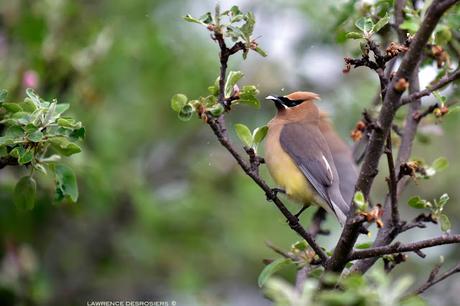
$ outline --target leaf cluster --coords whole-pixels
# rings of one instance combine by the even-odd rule
[[[56,183],[55,198],[58,202],[68,197],[74,203],[78,198],[78,192],[75,175],[69,167],[59,163],[62,156],[70,156],[82,151],[77,142],[85,137],[85,130],[82,123],[69,116],[63,115],[69,108],[69,104],[59,103],[55,100],[51,101],[46,101],[41,98],[31,89],[26,89],[27,97],[21,103],[6,102],[7,92],[4,90],[0,91],[0,122],[2,129],[0,140],[0,159],[12,161],[20,166],[25,166],[30,169],[30,174],[23,177],[16,183],[14,199],[17,206],[22,209],[33,209],[36,191],[36,183],[33,177],[35,171],[53,175]]]

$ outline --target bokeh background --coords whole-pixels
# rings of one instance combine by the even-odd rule
[[[0,305],[82,305],[97,300],[177,301],[177,305],[270,305],[257,286],[257,276],[263,268],[262,259],[278,257],[264,245],[267,240],[285,250],[298,239],[272,204],[265,201],[265,196],[240,170],[230,157],[217,143],[209,129],[198,120],[182,123],[169,106],[171,95],[180,92],[194,98],[203,95],[218,75],[218,50],[203,27],[184,22],[181,17],[188,13],[196,16],[213,9],[214,1],[152,0],[73,1],[69,0],[0,1],[0,87],[8,89],[10,101],[23,100],[25,87],[33,87],[44,98],[70,103],[73,115],[84,123],[87,133],[83,152],[67,160],[77,173],[80,192],[79,203],[52,204],[53,186],[45,179],[39,181],[40,191],[35,210],[26,213],[17,211],[11,201],[12,191],[22,170],[6,168],[0,172]],[[343,42],[337,22],[347,1],[236,1],[220,1],[223,8],[236,4],[255,13],[257,20],[255,35],[269,55],[266,59],[252,53],[244,63],[239,56],[231,58],[230,68],[245,72],[243,83],[258,85],[261,98],[269,94],[283,94],[299,89],[317,92],[323,97],[318,106],[330,113],[339,133],[351,144],[349,135],[364,108],[371,105],[377,91],[378,79],[363,67],[343,75],[343,57],[357,54],[359,47],[356,41]],[[459,190],[459,114],[445,116],[440,123],[427,117],[423,136],[417,139],[414,155],[430,162],[439,156],[447,156],[451,167],[431,179],[412,184],[401,200],[402,214],[408,219],[419,213],[405,204],[408,197],[417,194],[430,200],[448,192],[451,199],[446,209],[457,233],[460,227]],[[418,282],[425,278],[442,254],[448,265],[458,257],[459,247],[447,246],[427,251],[426,260],[409,253],[409,262],[395,269],[394,275],[411,273]],[[266,123],[274,113],[273,105],[263,102],[260,111],[242,105],[227,117],[228,126],[242,122],[253,128]],[[435,305],[454,305],[460,277],[453,277],[424,295]],[[410,241],[440,234],[436,225],[410,232],[401,238]],[[332,248],[340,230],[332,217],[325,224],[334,234],[319,239],[322,245]],[[373,188],[373,199],[383,201],[386,185],[381,175]],[[422,70],[422,85],[426,85],[437,71],[433,65]],[[295,271],[287,270],[282,274],[292,281]],[[312,210],[301,217],[307,226]],[[356,0],[355,8],[359,9],[361,2]],[[456,92],[450,99],[459,99]],[[263,168],[263,176],[270,180]]]

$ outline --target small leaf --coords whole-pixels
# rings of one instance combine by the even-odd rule
[[[187,96],[183,94],[177,94],[173,96],[171,100],[171,107],[174,111],[178,112],[182,111],[181,110],[186,104],[188,100]]]
[[[443,214],[440,214],[439,219],[440,224],[441,228],[442,231],[445,232],[449,231],[451,228],[451,223],[447,215]]]
[[[448,160],[444,157],[440,157],[433,161],[432,166],[437,172],[442,171],[448,168]]]
[[[9,112],[14,113],[19,112],[23,110],[21,106],[17,103],[2,103],[1,106],[7,110]]]
[[[406,30],[412,34],[417,32],[419,27],[419,24],[411,20],[406,20],[400,25],[400,29]]]
[[[18,162],[20,165],[24,165],[31,162],[33,158],[33,154],[31,150],[26,150],[23,154],[19,156]]]
[[[22,139],[22,138],[24,135],[24,131],[21,126],[10,126],[5,132],[5,136],[10,137],[14,139]]]
[[[54,113],[55,116],[63,114],[66,111],[70,108],[70,104],[66,103],[59,103],[61,104],[56,104],[55,108]]]
[[[188,121],[190,120],[192,116],[194,111],[193,107],[189,104],[185,104],[187,105],[184,105],[178,114],[178,118],[183,121]]]
[[[251,85],[245,85],[247,86],[243,86],[243,88],[240,92],[240,94],[239,98],[236,103],[239,103],[249,105],[258,108],[260,108],[260,103],[256,96],[259,92],[255,86]]]
[[[20,104],[24,111],[28,113],[33,113],[37,108],[37,106],[35,104],[30,98],[27,98]]]
[[[253,141],[255,145],[257,145],[262,142],[266,135],[268,131],[268,126],[263,126],[255,129],[253,133]]]
[[[235,130],[239,138],[245,146],[250,147],[252,146],[253,141],[252,137],[251,132],[247,126],[239,123],[234,125]]]
[[[291,260],[286,258],[280,258],[267,265],[260,274],[258,278],[258,285],[259,287],[263,287],[267,280],[275,273],[291,263]]]
[[[379,32],[390,20],[390,17],[387,12],[386,15],[377,22],[373,27],[372,31],[375,33]]]
[[[359,210],[366,210],[367,206],[364,195],[361,191],[357,191],[354,196],[353,200]]]
[[[355,248],[360,249],[366,249],[371,247],[372,246],[372,242],[363,242],[365,243],[360,243],[355,245]]]
[[[262,56],[265,57],[269,54],[265,53],[267,52],[265,51],[259,47],[257,47],[253,50],[255,51]]]
[[[21,210],[32,210],[35,204],[36,187],[36,183],[34,179],[30,176],[23,176],[17,183],[14,190],[13,199],[16,207]]]
[[[182,18],[185,19],[183,20],[190,22],[199,24],[203,25],[204,23],[201,21],[193,17],[189,14],[188,14]]]
[[[439,202],[439,204],[441,208],[448,202],[450,198],[448,194],[446,193],[445,193],[440,197]]]
[[[234,85],[245,75],[240,71],[230,71],[227,77],[227,79],[225,85],[225,97],[230,97],[233,91]]]
[[[67,138],[63,137],[54,137],[49,140],[50,142],[57,151],[66,156],[68,156],[81,152],[81,148],[76,144],[68,140]]]
[[[296,249],[302,251],[304,251],[308,249],[308,245],[306,241],[305,240],[301,240],[296,242],[291,246],[291,249]]]
[[[28,135],[27,137],[30,141],[34,142],[38,142],[43,139],[44,134],[41,131],[37,130]]]
[[[33,89],[27,87],[26,92],[27,95],[35,105],[37,108],[41,106],[41,104],[42,104],[39,96],[35,93]]]
[[[408,201],[408,205],[414,208],[418,209],[422,209],[427,207],[426,201],[418,196],[413,196],[415,197],[411,197]]]
[[[207,110],[215,117],[217,117],[221,115],[225,110],[223,106],[219,103],[216,104]]]
[[[346,38],[349,39],[360,39],[364,38],[363,34],[356,32],[350,32],[346,34]]]
[[[55,165],[54,169],[56,181],[56,199],[59,201],[63,199],[68,196],[75,203],[78,199],[78,190],[77,181],[74,173],[72,169],[64,165],[59,164]]]
[[[355,23],[355,26],[363,32],[365,33],[369,33],[372,29],[374,25],[372,20],[369,18],[360,17]]]

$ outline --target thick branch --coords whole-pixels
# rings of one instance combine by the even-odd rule
[[[368,200],[371,187],[378,170],[379,159],[383,152],[385,141],[391,129],[393,119],[399,105],[402,93],[396,85],[402,79],[408,80],[416,67],[422,55],[424,48],[428,41],[434,29],[445,11],[460,0],[441,0],[435,2],[429,7],[419,30],[412,41],[395,75],[387,88],[381,111],[378,118],[377,125],[372,134],[367,148],[365,157],[357,183],[356,189],[362,191]],[[327,270],[339,272],[344,268],[348,260],[352,248],[356,241],[359,234],[359,226],[352,222],[350,222],[354,215],[355,206],[352,206],[348,215],[348,219],[334,252],[327,265]]]
[[[380,256],[384,255],[397,253],[410,252],[441,245],[448,244],[460,243],[460,233],[455,235],[445,235],[438,237],[430,239],[420,241],[412,243],[402,244],[398,242],[390,245],[378,247],[371,248],[363,250],[357,250],[352,253],[349,260],[354,260],[359,259],[380,257]]]

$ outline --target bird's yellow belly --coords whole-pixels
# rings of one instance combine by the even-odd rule
[[[306,205],[314,200],[314,195],[310,184],[291,158],[281,147],[278,142],[267,142],[265,158],[267,167],[276,184],[285,190],[288,196],[294,200]]]

